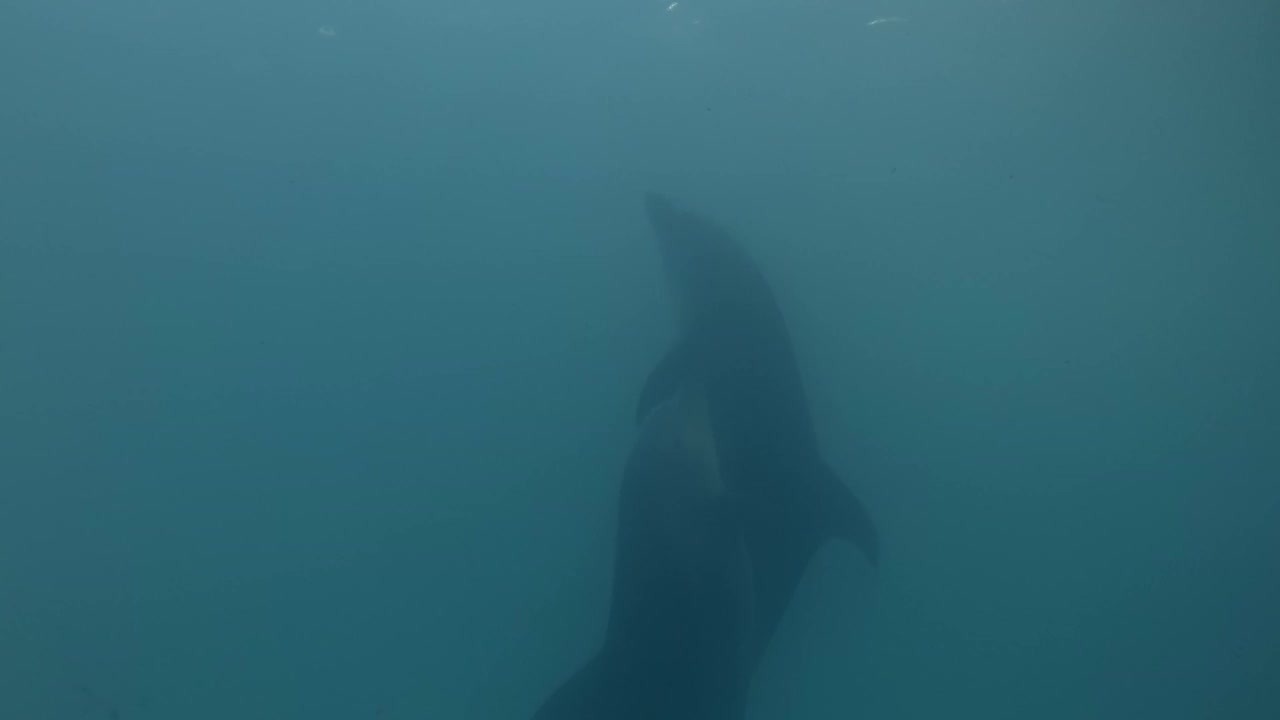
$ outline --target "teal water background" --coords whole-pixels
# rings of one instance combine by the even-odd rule
[[[882,568],[872,573],[852,549],[833,545],[817,556],[757,680],[750,720],[848,718],[1280,718],[1280,157],[1280,5],[1263,1],[853,0],[566,0],[562,2],[6,1],[0,11],[0,719],[522,719],[598,643],[607,610],[613,508],[639,384],[674,332],[640,195],[651,188],[675,195],[734,228],[771,278],[791,323],[827,457],[874,511],[885,542]]]

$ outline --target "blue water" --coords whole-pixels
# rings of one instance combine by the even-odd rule
[[[666,191],[734,228],[772,280],[791,324],[827,457],[872,509],[884,539],[882,568],[872,572],[852,548],[832,545],[816,558],[755,681],[749,720],[848,718],[1280,718],[1280,178],[1280,4],[1257,1],[867,0],[658,0],[274,2],[7,0],[0,10],[0,717],[6,720],[304,718],[523,719],[599,641],[607,611],[614,504],[640,382],[674,333],[641,193]]]

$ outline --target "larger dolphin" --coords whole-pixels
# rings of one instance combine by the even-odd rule
[[[612,602],[603,648],[589,662],[550,695],[533,720],[739,720],[743,716],[750,668],[755,656],[753,581],[738,507],[722,483],[703,392],[693,383],[687,384],[648,413],[640,436],[628,459],[619,501]]]
[[[758,643],[761,650],[774,633],[810,559],[821,544],[831,538],[844,538],[859,547],[873,565],[878,561],[878,535],[866,509],[822,458],[786,323],[768,284],[752,259],[723,228],[654,192],[645,196],[647,214],[658,241],[663,269],[679,317],[679,339],[653,370],[640,393],[639,417],[694,377],[704,384],[722,474],[742,505],[745,537],[755,577]]]

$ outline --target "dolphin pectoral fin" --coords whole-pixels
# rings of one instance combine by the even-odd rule
[[[823,463],[820,470],[819,486],[823,490],[819,493],[822,503],[820,511],[825,517],[831,535],[848,541],[860,549],[872,566],[878,566],[880,548],[877,530],[867,509],[830,467]]]
[[[688,375],[688,354],[684,342],[678,342],[670,348],[650,373],[640,393],[636,410],[636,422],[642,422],[655,407],[674,395]]]

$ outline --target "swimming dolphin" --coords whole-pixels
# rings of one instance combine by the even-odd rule
[[[703,392],[692,382],[650,408],[626,466],[619,502],[611,612],[602,649],[582,668],[555,691],[534,715],[534,720],[739,720],[743,717],[750,666],[755,656],[753,580],[736,502],[722,484]]]
[[[649,376],[641,392],[636,415],[640,418],[694,377],[704,386],[722,474],[741,507],[745,536],[756,585],[758,649],[762,650],[774,633],[812,555],[828,539],[841,538],[856,544],[874,566],[879,554],[877,532],[866,509],[821,457],[803,385],[784,318],[766,281],[754,262],[723,228],[654,192],[645,196],[647,215],[658,241],[663,270],[679,318],[679,338]]]

